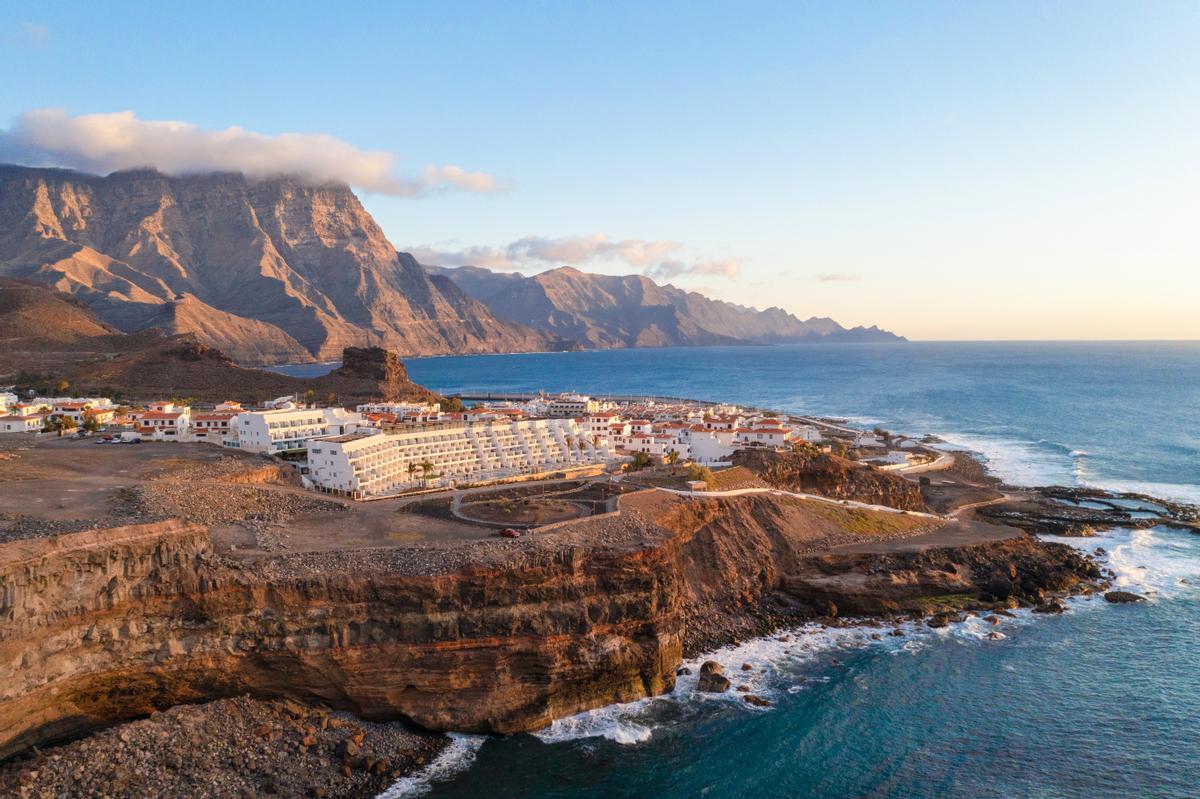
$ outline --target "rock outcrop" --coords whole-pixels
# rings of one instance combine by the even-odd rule
[[[838,499],[845,499],[907,510],[928,511],[918,485],[899,476],[834,455],[813,450],[781,452],[765,449],[743,449],[734,453],[733,464],[747,468],[773,487],[800,492],[811,492]]]
[[[0,278],[0,379],[18,380],[19,372],[40,377],[45,392],[59,379],[66,379],[78,393],[122,393],[125,397],[155,399],[165,396],[190,396],[198,399],[260,401],[288,394],[303,395],[310,391],[322,402],[331,394],[341,401],[383,397],[389,400],[430,398],[435,395],[410,381],[399,355],[377,347],[347,348],[343,353],[343,366],[317,378],[305,379],[239,366],[225,353],[191,334],[167,335],[157,328],[129,335],[103,323],[81,302],[64,293],[36,283]]]

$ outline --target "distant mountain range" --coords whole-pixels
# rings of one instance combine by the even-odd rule
[[[246,365],[335,359],[346,346],[378,345],[403,355],[528,351],[586,348],[820,341],[895,341],[901,338],[873,327],[847,329],[826,318],[802,320],[777,308],[759,311],[658,284],[642,276],[617,277],[589,274],[565,266],[533,277],[496,273],[469,266],[452,269],[422,266],[410,255],[396,250],[347,185],[313,185],[292,177],[255,181],[231,172],[172,177],[150,170],[118,172],[102,177],[65,170],[0,165],[0,276],[37,281],[80,299],[102,323],[127,334],[156,328],[169,335],[188,333]]]
[[[904,341],[901,337],[873,326],[848,329],[829,318],[815,317],[803,320],[777,307],[760,311],[658,283],[641,275],[615,276],[586,273],[566,265],[529,277],[516,273],[500,273],[472,266],[453,268],[425,266],[430,273],[448,277],[467,294],[487,306],[497,317],[518,323],[566,341],[578,342],[589,348],[602,348],[719,345],[723,344],[875,341]]]

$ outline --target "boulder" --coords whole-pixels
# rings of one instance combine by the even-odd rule
[[[722,693],[728,691],[730,687],[730,681],[723,674],[723,667],[715,661],[707,661],[701,667],[697,687],[699,691],[709,693]]]
[[[1119,604],[1128,603],[1144,602],[1146,598],[1140,595],[1126,591],[1116,590],[1118,591],[1110,591],[1104,594],[1105,600],[1111,603]]]
[[[1058,599],[1051,599],[1050,600],[1036,606],[1033,610],[1034,613],[1051,614],[1060,614],[1064,612],[1066,608]]]
[[[767,700],[754,694],[748,694],[743,697],[743,701],[753,706],[760,707],[769,707],[771,703]]]

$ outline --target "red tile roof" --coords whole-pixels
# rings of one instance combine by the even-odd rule
[[[153,419],[165,420],[170,419],[177,419],[185,414],[182,412],[168,412],[148,411],[140,415],[140,420]]]

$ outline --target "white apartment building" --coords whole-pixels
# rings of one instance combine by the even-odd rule
[[[309,408],[293,408],[243,412],[231,419],[228,437],[225,442],[227,446],[268,454],[300,451],[306,449],[312,439],[324,436],[346,434],[366,426],[362,415],[340,408],[313,409]]]
[[[547,408],[547,415],[553,418],[571,418],[582,417],[597,413],[600,409],[600,403],[588,396],[573,394],[564,394],[549,400]]]
[[[356,407],[356,411],[361,414],[392,414],[399,420],[422,419],[436,418],[440,409],[437,403],[378,402],[361,404]]]
[[[583,420],[583,425],[587,433],[593,435],[607,436],[612,425],[622,424],[622,417],[618,412],[608,411],[601,411],[589,415]]]
[[[478,481],[604,462],[614,455],[604,442],[598,449],[572,419],[540,419],[471,424],[465,423],[431,425],[395,433],[370,435],[361,431],[312,441],[308,449],[309,477],[319,488],[359,498],[385,495],[420,487],[435,478],[445,483],[459,479]]]
[[[32,404],[41,405],[50,408],[65,404],[84,404],[96,409],[116,409],[116,405],[109,397],[44,397],[38,396],[28,401]]]

